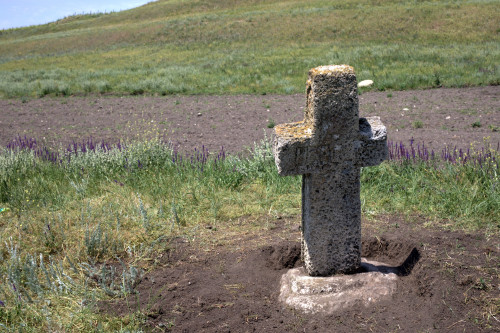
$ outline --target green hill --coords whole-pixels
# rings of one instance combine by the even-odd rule
[[[293,93],[303,91],[308,68],[320,65],[346,63],[355,67],[359,80],[374,79],[376,89],[404,89],[449,86],[500,84],[500,33],[497,1],[429,1],[361,0],[341,1],[213,0],[205,1],[167,0],[154,2],[131,10],[107,14],[75,15],[44,25],[0,31],[0,97],[7,97],[82,94],[80,93],[171,94]]]

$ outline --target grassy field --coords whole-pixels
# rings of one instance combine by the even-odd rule
[[[216,241],[213,237],[204,238],[202,230],[222,228],[243,216],[262,217],[268,221],[284,216],[300,215],[300,177],[278,177],[269,145],[265,142],[255,147],[249,157],[226,156],[223,151],[209,156],[206,151],[195,151],[189,155],[180,156],[166,144],[155,140],[112,146],[90,142],[50,152],[32,140],[21,140],[0,152],[0,204],[4,210],[0,214],[1,265],[0,271],[5,280],[0,286],[0,328],[27,331],[89,331],[97,328],[103,331],[141,328],[141,313],[132,311],[130,317],[116,318],[96,313],[93,309],[97,301],[111,297],[133,295],[135,283],[142,273],[155,267],[155,254],[165,251],[170,239],[180,235],[206,244]],[[499,156],[497,147],[479,151],[450,151],[442,156],[435,156],[416,147],[391,146],[390,160],[379,166],[362,170],[362,214],[372,219],[384,214],[423,215],[437,227],[481,232],[497,238],[500,217]],[[247,224],[236,228],[246,234],[253,229],[263,230],[271,226]],[[118,269],[111,269],[102,262],[117,262]]]
[[[0,98],[17,98],[96,93],[140,94],[173,94],[302,93],[308,69],[322,64],[345,63],[355,66],[359,80],[374,79],[376,90],[500,84],[500,52],[497,1],[257,1],[188,1],[174,0],[153,2],[136,9],[115,13],[71,16],[47,25],[0,31]],[[113,145],[90,142],[50,151],[32,139],[21,139],[7,148],[0,147],[0,302],[0,330],[25,332],[54,331],[128,331],[141,329],[146,315],[135,312],[121,319],[95,311],[99,300],[134,294],[134,284],[144,272],[156,267],[155,254],[167,251],[168,240],[179,236],[204,242],[215,241],[203,236],[204,229],[215,230],[245,215],[270,221],[280,216],[300,215],[300,177],[278,177],[268,142],[257,145],[247,157],[227,156],[223,151],[210,155],[205,151],[195,151],[189,155],[178,155],[169,145],[154,139]],[[362,170],[362,215],[371,220],[385,214],[422,215],[435,227],[479,232],[498,238],[500,216],[499,155],[497,146],[480,151],[450,151],[437,157],[412,147],[393,146],[390,160],[379,166]],[[237,227],[237,233],[269,226],[249,224]],[[116,266],[101,265],[112,261]]]
[[[497,1],[374,1],[362,0],[340,1],[189,1],[174,0],[153,2],[132,10],[107,14],[77,15],[44,25],[0,31],[0,97],[26,97],[90,93],[149,94],[178,94],[294,93],[303,91],[308,69],[319,65],[346,63],[355,67],[359,80],[373,79],[375,89],[406,89],[442,86],[452,87],[500,84],[500,52]]]

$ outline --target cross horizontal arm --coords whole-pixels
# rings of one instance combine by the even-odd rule
[[[342,163],[345,156],[343,150],[354,150],[356,159],[354,164],[360,167],[377,165],[387,158],[388,151],[387,146],[387,134],[386,129],[379,117],[359,118],[359,131],[357,137],[343,144],[335,143],[334,137],[329,144],[318,146],[313,144],[311,138],[311,128],[302,122],[295,123],[283,124],[276,126],[274,134],[273,143],[275,161],[280,175],[298,175],[312,173],[322,173],[331,168],[336,168],[338,164]]]

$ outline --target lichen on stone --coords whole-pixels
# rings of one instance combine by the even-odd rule
[[[302,139],[306,139],[312,137],[312,124],[308,124],[303,121],[298,122],[277,125],[275,128],[275,133],[280,137],[287,138]]]
[[[314,68],[309,71],[309,75],[312,76],[321,75],[338,76],[344,74],[354,74],[354,68],[348,65],[329,65],[325,66],[319,66]]]

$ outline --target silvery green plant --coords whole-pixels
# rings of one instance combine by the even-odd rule
[[[36,158],[33,151],[21,150],[13,150],[2,148],[0,150],[0,179],[8,179],[16,174],[24,174],[31,170],[36,162]]]
[[[102,230],[101,223],[100,223],[94,228],[90,228],[88,224],[85,232],[84,241],[85,245],[87,254],[92,258],[99,258],[103,256],[107,253],[108,249],[110,246],[110,241],[107,233]]]
[[[176,225],[180,225],[180,220],[178,212],[178,207],[175,202],[175,197],[172,201],[171,206],[171,229]]]
[[[242,173],[248,177],[257,177],[261,176],[265,173],[269,172],[270,166],[274,167],[274,158],[272,152],[272,148],[270,142],[266,138],[259,143],[254,143],[254,147],[250,151],[250,158],[238,161],[238,165],[237,170]]]
[[[151,226],[150,223],[146,208],[145,207],[141,198],[139,194],[137,193],[139,204],[138,210],[141,217],[142,224],[146,231],[150,231]]]
[[[117,270],[115,266],[103,264],[99,267],[93,264],[85,263],[80,264],[83,271],[86,276],[97,282],[100,288],[109,296],[121,296],[136,293],[135,287],[142,277],[143,273],[142,269],[136,267],[132,265],[127,265],[118,259],[121,266],[121,274],[117,273]]]
[[[9,257],[4,263],[5,275],[5,283],[9,288],[12,295],[11,299],[18,303],[27,302],[33,302],[37,297],[41,297],[50,292],[59,294],[71,292],[72,288],[75,284],[72,278],[66,273],[61,261],[54,261],[50,256],[46,263],[43,254],[39,254],[39,259],[34,255],[28,254],[21,256],[18,245],[13,243],[12,238],[9,242],[5,244]],[[9,294],[9,292],[2,288],[4,295]]]
[[[83,178],[80,182],[71,180],[70,183],[70,185],[74,188],[77,195],[80,198],[84,197],[88,187],[88,180],[87,178]]]

